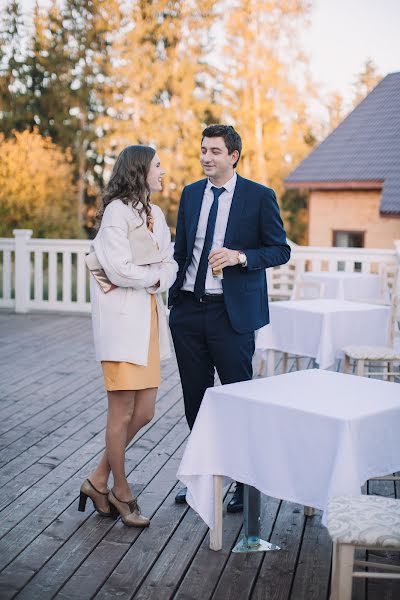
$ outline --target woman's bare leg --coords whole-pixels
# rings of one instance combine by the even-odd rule
[[[140,390],[133,392],[110,392],[113,394],[120,394],[127,393],[134,394],[134,408],[127,428],[126,437],[126,447],[129,444],[139,430],[145,425],[152,420],[154,413],[155,403],[157,392],[157,388],[149,388],[144,390]],[[108,456],[108,447],[106,443],[106,450],[102,456],[98,466],[89,477],[93,484],[101,491],[106,491],[111,468]],[[117,487],[114,482],[114,489],[118,497]],[[128,496],[124,499],[131,499],[131,491]],[[125,451],[124,453],[124,461],[125,459]]]

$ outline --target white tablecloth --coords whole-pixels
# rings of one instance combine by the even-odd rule
[[[188,502],[210,528],[214,528],[213,501],[213,475],[223,475],[256,487],[264,494],[324,510],[330,498],[343,494],[360,495],[362,486],[367,478],[400,471],[400,388],[398,384],[327,371],[312,369],[272,377],[216,387],[207,390],[179,468],[178,477],[188,488]]]
[[[366,302],[369,300],[373,301],[381,299],[383,301],[388,302],[388,297],[382,298],[380,277],[376,274],[337,272],[307,272],[299,276],[299,281],[323,283],[325,287],[323,297],[330,299],[350,300],[357,301],[357,300]],[[305,298],[315,296],[314,292],[305,290]]]
[[[272,349],[314,358],[321,368],[325,369],[334,364],[336,358],[341,356],[340,349],[349,344],[366,345],[387,345],[390,307],[385,306],[325,299],[295,300],[274,302],[270,302],[270,324],[257,331],[256,346],[258,350]]]

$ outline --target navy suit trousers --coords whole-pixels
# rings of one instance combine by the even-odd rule
[[[233,383],[252,379],[252,359],[255,348],[255,332],[237,333],[232,327],[226,311],[224,302],[201,303],[195,299],[194,294],[181,292],[179,301],[171,308],[169,320],[182,383],[186,417],[190,429],[192,429],[206,389],[214,385],[214,374],[216,369],[222,384]]]

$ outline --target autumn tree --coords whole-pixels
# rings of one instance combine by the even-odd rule
[[[71,148],[75,168],[74,172],[78,199],[78,217],[83,223],[87,205],[94,201],[103,183],[104,147],[103,139],[110,121],[105,118],[113,103],[112,61],[113,41],[120,24],[120,9],[118,0],[66,0],[60,5],[54,0],[47,11],[41,10],[36,3],[34,14],[34,31],[28,51],[27,64],[29,75],[29,108],[33,115],[33,123],[37,124],[42,134],[48,135],[65,150]]]
[[[62,152],[49,138],[42,137],[37,130],[20,132],[14,131],[13,136],[8,139],[2,134],[0,138],[0,236],[11,236],[14,228],[32,228],[36,237],[82,237],[82,231],[79,226],[77,215],[77,200],[73,182],[73,166],[70,154]]]
[[[328,117],[324,134],[324,138],[337,127],[343,120],[347,116],[348,112],[348,108],[346,108],[343,96],[338,92],[331,92],[327,97],[326,102],[326,106]]]
[[[353,85],[354,95],[353,105],[355,106],[363,100],[381,80],[382,76],[379,72],[377,66],[371,58],[368,58],[364,64],[361,71],[357,74]]]
[[[199,164],[200,144],[200,134],[204,126],[219,119],[220,110],[213,102],[213,83],[216,71],[205,61],[212,48],[211,27],[216,18],[215,0],[136,0],[131,3],[127,18],[126,32],[120,46],[120,64],[117,74],[117,89],[124,89],[113,109],[123,117],[119,120],[115,137],[117,141],[115,152],[125,145],[135,143],[156,145],[167,173],[164,179],[164,191],[158,201],[167,213],[170,223],[174,225],[181,189],[185,184],[203,175]]]
[[[243,175],[275,188],[278,192],[282,192],[282,180],[295,165],[309,152],[314,140],[311,120],[306,109],[308,100],[313,94],[312,85],[307,74],[307,58],[301,53],[300,33],[305,26],[310,12],[310,4],[305,0],[282,1],[274,0],[239,0],[226,11],[226,43],[224,47],[224,65],[221,80],[221,102],[224,107],[224,120],[232,122],[237,128],[243,140],[244,150],[239,169]]]
[[[22,130],[26,128],[29,121],[29,116],[26,110],[26,73],[24,61],[23,43],[24,37],[24,23],[20,3],[15,0],[11,0],[6,5],[0,21],[0,129],[4,135],[10,135],[13,129]]]

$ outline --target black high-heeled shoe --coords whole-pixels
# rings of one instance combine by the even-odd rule
[[[111,517],[110,504],[108,498],[109,491],[105,492],[101,492],[93,485],[89,479],[86,479],[81,486],[80,493],[78,511],[83,512],[85,511],[87,499],[90,498],[96,511],[102,516],[107,517]]]

